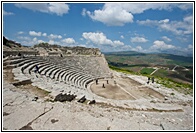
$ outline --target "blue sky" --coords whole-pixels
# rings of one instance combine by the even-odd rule
[[[113,51],[133,51],[144,52],[181,51],[184,53],[192,53],[193,47],[193,3],[170,3],[160,3],[162,2],[154,3],[129,2],[123,3],[118,2],[98,3],[42,3],[3,3],[3,35],[9,39],[13,40],[27,46],[32,46],[41,42],[47,42],[51,44],[56,44],[64,46],[76,46],[95,47],[104,52]]]

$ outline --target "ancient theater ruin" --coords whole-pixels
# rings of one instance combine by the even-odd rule
[[[186,96],[171,89],[165,88],[155,82],[147,84],[147,77],[135,75],[129,75],[117,72],[110,69],[104,55],[96,48],[72,47],[64,47],[56,45],[50,45],[46,43],[40,44],[33,47],[24,47],[8,40],[4,37],[3,54],[3,130],[33,130],[83,130],[112,130],[119,129],[132,130],[130,129],[143,130],[186,129],[190,130],[192,127],[192,96]],[[175,92],[175,96],[170,94]],[[124,123],[119,125],[117,122]]]

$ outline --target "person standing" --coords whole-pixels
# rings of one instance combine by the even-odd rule
[[[154,77],[152,77],[152,83],[154,83]]]
[[[98,79],[96,79],[96,86],[98,83]]]
[[[38,72],[39,74],[39,68],[37,64],[35,67],[35,73]]]
[[[102,88],[105,88],[104,82]]]

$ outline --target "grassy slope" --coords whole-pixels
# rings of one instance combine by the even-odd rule
[[[114,53],[106,54],[105,56],[107,61],[108,61],[110,68],[117,71],[126,73],[131,74],[139,74],[147,76],[150,76],[150,74],[154,69],[149,67],[155,67],[153,66],[159,67],[163,67],[157,71],[153,76],[158,80],[156,81],[167,87],[176,89],[177,90],[186,94],[192,94],[193,92],[193,83],[192,85],[193,80],[191,76],[192,74],[193,76],[193,58],[191,57],[186,57],[173,55],[161,54],[142,54],[135,52],[130,52],[132,53],[126,52],[117,52],[119,53]],[[178,65],[184,67],[189,68],[188,72],[184,71],[180,71],[174,72],[171,71],[172,69],[175,65]],[[182,82],[185,81],[187,82]]]

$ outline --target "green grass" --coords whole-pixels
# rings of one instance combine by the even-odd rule
[[[193,85],[191,84],[180,83],[175,81],[171,79],[166,77],[167,73],[167,71],[163,69],[160,69],[158,75],[153,75],[154,79],[155,77],[155,82],[156,82],[163,85],[164,86],[168,88],[172,88],[178,91],[179,92],[186,94],[193,94]],[[128,74],[134,74],[139,75],[142,73],[136,73],[130,70],[124,69],[126,68],[121,68],[109,65],[109,68],[116,71]],[[144,72],[149,73],[154,70],[153,68],[149,69],[150,68],[145,68],[140,71]],[[153,77],[148,74],[141,74],[149,77]]]
[[[156,69],[151,68],[143,68],[140,72],[140,73],[145,75],[149,75]]]
[[[167,78],[155,77],[156,80],[157,78],[156,82],[163,85],[164,86],[168,88],[170,88],[174,89],[179,92],[186,94],[193,94],[193,85],[189,84],[181,83],[174,81],[171,79]]]
[[[153,74],[153,75],[158,77],[162,77],[163,78],[168,76],[168,74],[167,70],[163,69],[160,69]]]
[[[129,74],[133,74],[134,72],[130,70],[125,69],[116,67],[114,66],[109,65],[109,68],[116,71],[125,73]]]

